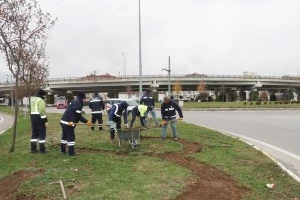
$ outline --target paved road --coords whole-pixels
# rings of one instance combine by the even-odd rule
[[[13,116],[8,115],[1,113],[0,114],[0,135],[6,130],[10,128],[13,124],[13,118],[14,120]]]
[[[241,138],[245,141],[253,144],[264,152],[268,153],[279,162],[278,164],[297,180],[300,181],[300,110],[288,110],[283,111],[184,111],[184,121],[213,129]]]

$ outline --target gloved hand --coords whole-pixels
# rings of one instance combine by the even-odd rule
[[[128,124],[125,124],[125,128],[128,128],[129,127]]]
[[[72,122],[68,122],[68,126],[73,126],[75,124]]]
[[[88,120],[86,124],[87,126],[91,126],[92,125],[91,121]]]
[[[47,121],[44,125],[46,129],[48,125],[48,122]]]
[[[163,120],[161,124],[164,125],[168,123],[166,120]]]
[[[179,122],[183,121],[183,118],[180,118],[176,120],[180,121]]]

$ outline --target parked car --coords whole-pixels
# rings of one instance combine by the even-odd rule
[[[61,96],[59,97],[58,97],[56,105],[57,109],[63,109],[67,108],[67,101],[66,97],[62,96]]]
[[[134,107],[140,105],[137,102],[131,99],[123,99],[111,98],[113,99],[108,99],[106,102],[106,107],[105,105],[106,109],[105,107],[107,114],[111,108],[113,104],[120,103],[124,101],[126,101],[128,103],[127,114],[130,115],[132,110]]]
[[[5,103],[5,98],[0,98],[0,103]]]

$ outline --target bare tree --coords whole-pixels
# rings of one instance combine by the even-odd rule
[[[180,81],[176,81],[174,85],[172,86],[172,90],[176,93],[177,97],[177,102],[178,100],[179,92],[182,91],[182,87]]]
[[[201,94],[202,93],[206,93],[207,87],[206,86],[206,82],[203,80],[201,80],[198,85],[197,87],[197,91]]]
[[[202,102],[205,98],[205,101],[208,97],[206,82],[204,80],[200,80],[202,81],[199,81],[199,83],[197,87],[197,91],[199,92],[198,99],[197,97],[198,101],[200,99]]]
[[[127,85],[125,87],[125,91],[127,94],[127,98],[129,98],[132,91],[132,87],[128,82]]]
[[[19,79],[22,83],[21,85],[25,87],[25,89],[22,93],[24,94],[19,93],[19,99],[21,99],[26,96],[27,97],[29,97],[34,94],[37,88],[40,88],[45,85],[47,80],[48,74],[48,66],[49,64],[45,56],[45,50],[46,42],[44,41],[40,44],[38,44],[32,45],[32,48],[28,50],[30,51],[25,51],[21,60],[21,67]],[[29,99],[29,105],[30,103],[30,97]]]
[[[267,101],[268,99],[268,95],[269,95],[267,91],[262,91],[260,95],[260,97],[263,101]]]
[[[31,55],[33,59],[23,60],[30,55],[30,52],[34,52],[37,44],[41,44],[46,39],[47,31],[54,26],[55,20],[51,20],[51,17],[49,13],[43,13],[38,4],[37,0],[2,0],[0,3],[0,49],[5,55],[5,59],[9,69],[15,79],[15,111],[12,143],[10,152],[14,152],[15,147],[16,131],[17,119],[18,115],[19,85],[20,76],[22,77],[23,70],[28,66],[32,67],[30,71],[35,72],[36,66],[29,64],[35,60],[33,54]]]

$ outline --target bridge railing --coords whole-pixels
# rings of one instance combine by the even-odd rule
[[[181,79],[187,79],[192,78],[190,79],[197,78],[206,80],[217,79],[224,79],[222,80],[231,79],[239,79],[241,80],[246,79],[275,80],[289,80],[300,81],[300,76],[287,76],[289,75],[281,76],[271,76],[249,75],[231,75],[199,74],[196,73],[192,74],[171,74],[170,78],[173,80],[176,79],[180,80]],[[48,83],[61,82],[87,82],[98,81],[107,82],[116,80],[120,81],[121,80],[139,80],[139,75],[114,76],[111,75],[107,76],[103,75],[105,76],[96,76],[80,77],[76,77],[54,78],[48,78],[47,81]],[[160,79],[164,79],[168,77],[168,75],[166,74],[159,75],[143,75],[142,78],[145,79],[153,79],[151,80]],[[4,87],[7,86],[14,85],[15,83],[0,82],[0,86]]]
[[[208,79],[206,80],[213,79],[259,79],[264,80],[268,79],[275,80],[300,80],[300,75],[299,77],[287,76],[270,76],[248,75],[220,75],[200,74],[174,74],[169,77],[172,79],[176,79],[197,78]],[[49,83],[58,82],[86,82],[95,81],[99,81],[130,80],[135,80],[139,79],[139,75],[129,75],[125,76],[121,76],[99,77],[77,77],[55,78],[49,78],[48,81]],[[168,75],[143,75],[142,78],[145,79],[153,79],[153,80],[157,79],[164,78],[164,79],[168,77]]]

